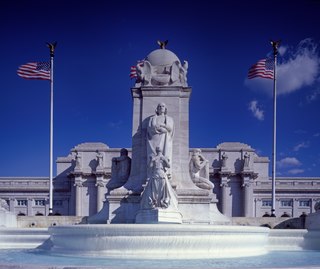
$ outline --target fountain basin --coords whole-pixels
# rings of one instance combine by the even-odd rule
[[[113,258],[162,259],[199,259],[224,258],[254,256],[266,254],[267,250],[269,229],[264,227],[206,225],[162,224],[109,224],[103,225],[99,224],[95,225],[77,225],[49,227],[50,239],[52,243],[49,248],[51,252],[61,255],[82,256],[92,256]]]

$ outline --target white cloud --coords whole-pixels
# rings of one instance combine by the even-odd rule
[[[308,38],[301,41],[295,50],[280,46],[279,51],[279,59],[277,67],[277,95],[290,93],[298,90],[303,87],[312,85],[317,81],[320,71],[320,58],[317,46],[311,39]],[[273,93],[273,80],[260,78],[250,79],[245,79],[245,85],[254,90],[266,92],[267,94],[272,95]]]
[[[320,133],[316,133],[312,136],[317,137],[319,137],[320,135]]]
[[[287,157],[285,158],[284,158],[277,162],[278,167],[281,168],[285,167],[300,166],[301,164],[301,162],[299,160],[294,157]]]
[[[298,151],[303,148],[308,148],[310,144],[308,141],[306,142],[302,142],[298,144],[295,146],[294,145],[293,151]]]
[[[253,114],[254,117],[261,121],[264,120],[264,112],[260,107],[259,109],[258,102],[257,100],[254,100],[250,102],[248,108]]]
[[[288,173],[294,175],[303,173],[305,171],[302,169],[292,169],[288,171]]]

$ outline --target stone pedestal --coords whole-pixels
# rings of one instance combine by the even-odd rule
[[[155,224],[166,223],[168,224],[172,223],[181,224],[182,222],[182,217],[181,212],[168,210],[169,209],[155,208],[157,209],[147,210],[139,210],[136,217],[136,223],[139,224],[147,223],[150,224]]]
[[[181,213],[183,217],[183,223],[198,224],[226,224],[230,223],[230,220],[219,212],[217,208],[217,202],[216,195],[206,190],[206,196],[203,191],[199,188],[191,191],[187,190],[183,191],[178,191],[178,208]]]

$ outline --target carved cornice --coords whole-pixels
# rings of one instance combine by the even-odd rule
[[[94,171],[90,172],[78,171],[73,171],[68,174],[68,177],[71,178],[80,177],[97,176],[104,176],[106,178],[111,178],[111,172],[107,171],[103,170],[105,171]]]
[[[48,191],[49,189],[49,178],[37,178],[39,179],[33,178],[15,178],[11,180],[1,180],[0,183],[0,189],[3,191],[28,191],[32,190],[37,191]]]
[[[154,86],[150,87],[146,87],[136,88],[132,88],[132,95],[134,98],[149,97],[157,96],[161,95],[163,97],[176,97],[187,98],[190,96],[191,92],[191,87],[173,86],[160,87]]]
[[[243,178],[248,177],[252,179],[254,179],[258,178],[258,173],[253,172],[252,170],[247,170],[246,172],[245,170],[240,173]]]
[[[232,171],[226,170],[222,170],[217,172],[221,177],[228,177],[228,178],[232,176],[233,175],[235,174],[230,172]]]
[[[111,172],[108,172],[104,170],[97,170],[99,171],[92,172],[92,174],[98,176],[96,177],[101,176],[99,177],[103,176],[105,178],[111,178]]]

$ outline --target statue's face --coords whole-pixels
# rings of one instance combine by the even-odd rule
[[[160,103],[159,105],[158,103],[157,110],[158,114],[162,114],[165,113],[166,109],[166,105],[164,103]]]

